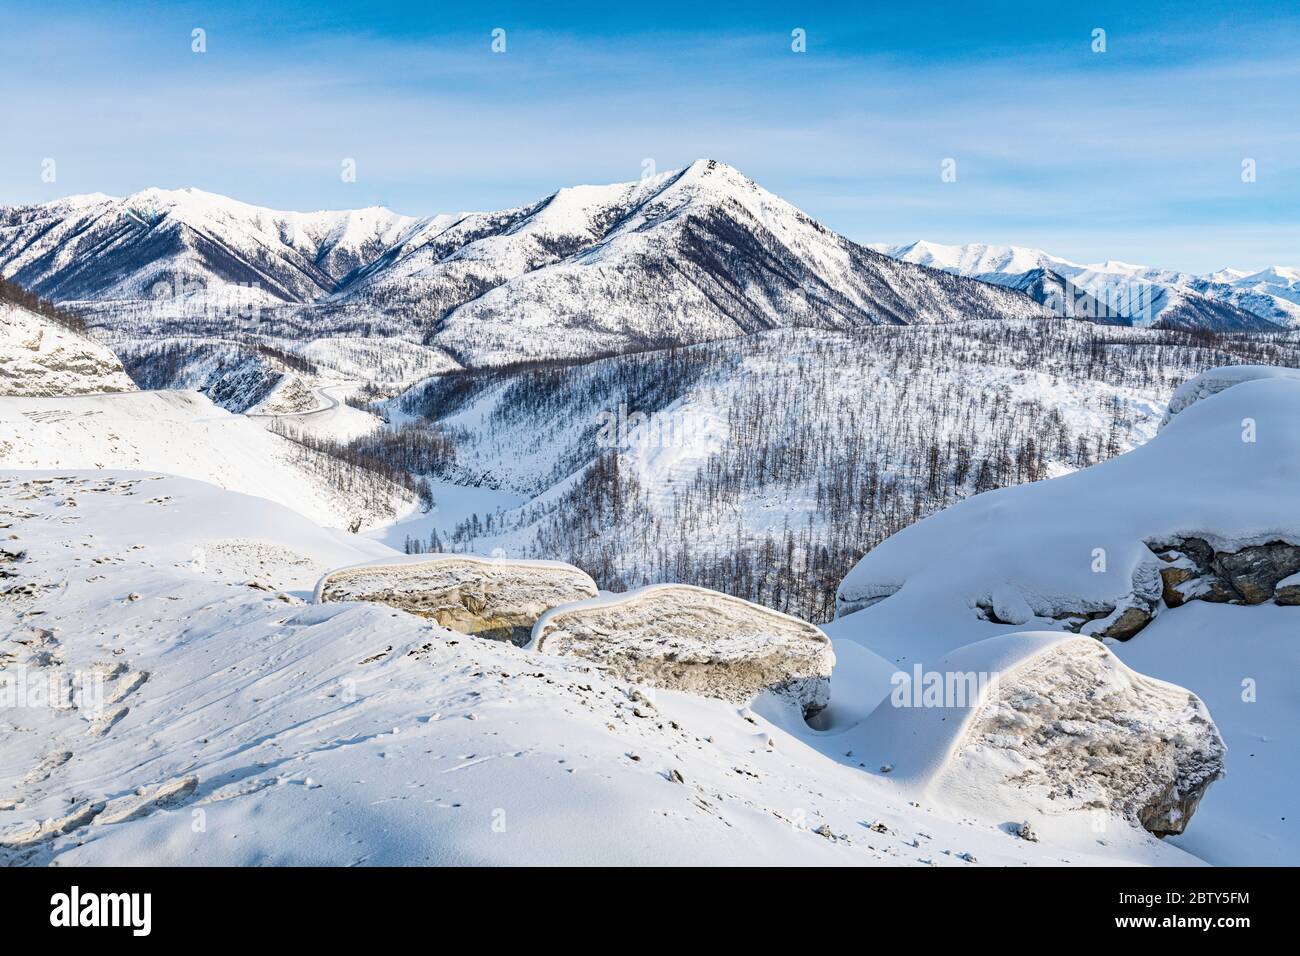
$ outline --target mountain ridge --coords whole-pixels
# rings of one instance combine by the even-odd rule
[[[1300,327],[1300,270],[1283,266],[1272,266],[1252,272],[1227,268],[1202,276],[1111,259],[1095,264],[1078,263],[1037,248],[979,243],[949,245],[919,240],[898,245],[872,244],[873,249],[903,261],[909,261],[987,282],[1019,288],[1026,273],[1039,268],[1050,270],[1102,302],[1123,313],[1127,307],[1133,313],[1124,316],[1135,324],[1267,331],[1272,327]]]
[[[680,345],[788,326],[845,330],[875,325],[945,322],[974,318],[1022,318],[1047,314],[1027,296],[889,259],[839,235],[724,163],[700,159],[686,167],[626,183],[565,187],[534,203],[505,210],[412,219],[381,209],[335,213],[281,213],[196,190],[145,190],[121,201],[92,195],[68,202],[0,209],[0,272],[46,297],[65,303],[120,339],[155,339],[167,335],[216,336],[238,331],[303,338],[340,333],[403,339],[440,350],[462,365],[495,365],[530,359],[573,358],[636,348]]]

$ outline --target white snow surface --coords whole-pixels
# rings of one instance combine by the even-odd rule
[[[1177,388],[1170,398],[1165,415],[1161,423],[1162,428],[1176,415],[1191,405],[1235,385],[1248,381],[1279,378],[1300,381],[1300,370],[1274,366],[1236,365],[1207,370],[1189,379]]]
[[[60,398],[0,398],[0,468],[147,469],[207,481],[227,489],[264,497],[282,504],[322,525],[347,528],[360,519],[362,529],[387,524],[415,507],[412,496],[400,488],[368,478],[366,487],[336,488],[310,465],[320,457],[269,431],[259,421],[225,411],[197,392],[156,391]]]
[[[473,639],[377,604],[303,605],[319,567],[375,558],[373,543],[319,528],[280,506],[192,481],[143,473],[45,471],[0,474],[0,511],[24,557],[12,565],[20,588],[0,596],[3,675],[100,674],[103,692],[74,698],[75,707],[29,706],[2,712],[7,744],[0,752],[0,861],[11,864],[583,864],[816,864],[839,865],[1195,864],[1197,859],[1118,820],[1101,843],[1084,815],[1043,818],[1031,803],[987,813],[929,795],[849,754],[843,724],[812,731],[792,711],[771,706],[756,711],[662,690],[640,718],[632,711],[637,688],[602,676],[585,664]],[[888,665],[851,646],[842,673],[852,680]],[[261,554],[272,591],[242,584],[249,555]],[[1029,819],[1044,837],[1034,844],[1007,832],[1007,819]],[[865,706],[851,684],[837,694],[848,716]],[[226,554],[243,555],[233,572],[223,566]]]

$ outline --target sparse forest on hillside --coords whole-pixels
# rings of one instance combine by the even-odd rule
[[[861,555],[902,528],[969,495],[1061,474],[1117,455],[1153,434],[1163,402],[1178,383],[1204,368],[1233,363],[1296,364],[1300,359],[1297,334],[1239,335],[1115,328],[1068,320],[871,329],[848,334],[790,331],[577,364],[549,363],[513,369],[439,376],[401,400],[405,413],[427,415],[444,437],[433,457],[411,451],[409,436],[369,450],[392,461],[430,466],[426,473],[465,482],[486,481],[533,496],[556,486],[557,491],[514,512],[474,517],[438,544],[457,551],[500,545],[513,554],[570,560],[610,590],[672,580],[717,588],[817,622],[830,618],[838,581]],[[649,447],[600,448],[593,409],[620,409],[689,414],[714,422],[713,440],[664,468]]]

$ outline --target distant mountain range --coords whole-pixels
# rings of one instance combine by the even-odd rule
[[[93,324],[123,334],[221,334],[251,311],[302,337],[357,333],[403,337],[442,350],[461,365],[481,365],[544,357],[573,357],[731,337],[781,326],[844,330],[867,326],[1035,316],[1044,310],[1015,292],[895,261],[838,235],[722,163],[703,159],[684,169],[624,184],[565,188],[532,205],[498,212],[443,215],[417,220],[382,209],[313,213],[280,213],[195,190],[148,190],[123,199],[94,195],[0,210],[0,273],[27,288],[89,316]]]
[[[701,159],[688,167],[624,184],[567,187],[531,205],[501,211],[414,218],[376,207],[340,212],[284,213],[193,189],[148,189],[125,198],[94,194],[0,210],[0,275],[82,316],[125,356],[168,343],[256,338],[296,351],[313,342],[388,341],[410,368],[481,367],[542,358],[577,358],[723,339],[786,326],[845,332],[873,326],[1065,315],[1129,325],[1248,331],[1300,326],[1300,273],[1281,267],[1250,274],[1228,270],[1197,276],[1116,262],[1083,266],[1038,250],[1007,246],[912,244],[867,247],[840,236],[723,163]]]
[[[1100,264],[1082,265],[1034,248],[984,244],[948,245],[919,241],[897,246],[875,244],[870,247],[902,261],[911,262],[1027,292],[1039,302],[1073,302],[1082,316],[1092,314],[1129,324],[1228,330],[1266,330],[1276,326],[1300,327],[1300,268],[1276,266],[1255,273],[1226,268],[1204,276],[1110,260]]]

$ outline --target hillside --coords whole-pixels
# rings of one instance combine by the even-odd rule
[[[441,480],[433,496],[448,505],[383,532],[392,547],[438,547],[561,559],[583,566],[602,586],[619,589],[670,580],[712,587],[816,621],[831,617],[837,583],[862,553],[925,515],[982,491],[1059,475],[1117,455],[1153,436],[1173,388],[1202,369],[1231,362],[1294,364],[1300,361],[1294,336],[1208,336],[1050,320],[862,330],[854,333],[779,330],[730,341],[573,364],[442,375],[385,406],[398,431],[366,444],[397,466]]]
[[[284,508],[197,482],[136,471],[0,473],[0,509],[22,558],[10,565],[0,603],[0,662],[40,678],[77,674],[67,706],[23,710],[23,728],[0,752],[0,865],[138,864],[162,865],[633,864],[679,865],[792,864],[967,867],[1068,863],[1195,865],[1198,861],[1115,812],[1103,846],[1088,815],[1054,811],[1015,787],[992,790],[997,805],[982,810],[964,798],[897,779],[848,754],[867,672],[890,665],[848,645],[833,679],[831,721],[812,731],[788,705],[763,697],[750,706],[630,684],[579,661],[467,636],[374,602],[303,604],[318,569],[375,557],[356,537],[325,532]],[[1138,712],[1160,718],[1160,697],[1106,656],[1089,671],[1135,691]],[[1042,839],[1022,839],[1005,820],[1032,820]],[[1039,642],[1030,655],[1001,655],[1030,665],[1049,646]],[[270,591],[243,584],[254,574]]]
[[[0,396],[47,396],[129,391],[136,388],[111,350],[91,339],[75,319],[57,312],[11,284],[0,280]]]
[[[275,501],[323,526],[356,530],[384,525],[414,508],[412,493],[380,475],[315,451],[267,430],[259,421],[227,413],[197,393],[149,391],[118,395],[48,398],[0,398],[0,464],[9,469],[82,469],[150,470],[210,482],[223,488]]]

